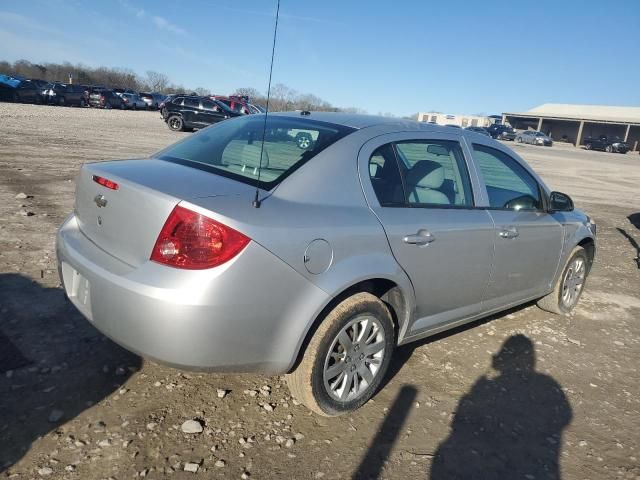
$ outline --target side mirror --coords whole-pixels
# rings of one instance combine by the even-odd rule
[[[574,210],[574,205],[572,199],[566,194],[559,192],[555,191],[551,193],[549,199],[549,212],[568,212]]]

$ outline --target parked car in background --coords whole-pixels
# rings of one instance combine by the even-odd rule
[[[283,374],[294,397],[319,415],[345,415],[366,403],[383,383],[395,348],[536,299],[541,308],[557,314],[568,314],[577,306],[595,258],[596,228],[587,215],[575,209],[568,195],[551,191],[537,174],[514,152],[495,140],[464,131],[380,117],[315,112],[305,116],[291,112],[267,117],[246,115],[209,127],[146,159],[85,163],[78,174],[75,207],[57,232],[56,249],[61,282],[68,298],[94,326],[112,340],[141,355],[181,368]],[[310,150],[301,150],[290,145],[291,131],[313,131],[318,140]],[[283,140],[260,144],[263,129],[284,131]],[[213,100],[183,97],[201,103]]]
[[[120,95],[124,93],[128,93],[133,94],[138,93],[134,91],[135,90],[120,88],[113,88],[112,90],[118,95]]]
[[[265,109],[258,105],[250,103],[248,96],[242,96],[232,95],[230,96],[214,95],[209,98],[217,100],[225,104],[233,111],[244,114],[256,114],[265,113]]]
[[[94,89],[89,96],[89,105],[92,107],[110,109],[114,108],[123,109],[125,108],[125,104],[122,98],[110,90],[104,89]]]
[[[207,97],[189,96],[177,96],[165,105],[163,109],[163,117],[169,128],[175,131],[182,131],[202,128],[229,118],[242,116],[243,114],[230,109],[223,103]]]
[[[44,88],[42,92],[43,100],[44,103],[65,106],[77,105],[82,107],[86,106],[85,89],[80,85],[75,84],[53,83],[49,83]]]
[[[10,100],[15,102],[30,103],[42,103],[43,100],[42,95],[42,85],[40,82],[29,80],[22,80],[17,86],[12,93]]]
[[[521,132],[516,135],[515,140],[518,143],[524,143],[533,145],[550,146],[554,145],[552,139],[542,132],[531,130],[527,130]]]
[[[511,127],[507,125],[501,124],[494,124],[487,127],[487,131],[492,138],[500,140],[508,140],[513,141],[516,136],[516,131]]]
[[[25,79],[21,77],[20,78],[2,74],[0,74],[0,99],[6,101],[12,101],[14,97],[15,90],[20,83]]]
[[[465,130],[466,130],[474,132],[487,136],[491,136],[487,130],[486,128],[474,126],[469,126],[471,127],[466,127]]]
[[[120,96],[124,103],[126,109],[130,109],[135,110],[139,109],[146,110],[148,107],[147,103],[136,93],[121,93]]]
[[[154,93],[144,92],[139,94],[140,98],[146,103],[148,108],[155,110],[159,109],[160,105],[164,101],[165,96],[159,93]]]
[[[583,142],[586,150],[599,150],[611,153],[619,153],[626,154],[630,149],[629,144],[625,142],[617,136],[600,135],[599,137],[588,137]]]

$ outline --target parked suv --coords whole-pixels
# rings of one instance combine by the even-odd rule
[[[122,93],[118,95],[122,98],[122,99],[126,108],[134,110],[141,109],[145,110],[149,107],[146,102],[136,93]]]
[[[197,133],[145,159],[83,164],[78,177],[74,210],[58,231],[56,248],[61,282],[69,299],[90,322],[110,338],[136,353],[182,368],[284,374],[292,395],[318,414],[330,416],[348,413],[364,404],[381,386],[396,347],[537,299],[540,307],[554,313],[569,314],[578,303],[594,259],[596,228],[587,215],[575,209],[569,196],[551,190],[515,152],[492,139],[463,130],[379,117],[331,113],[291,114],[249,115],[225,121]],[[309,149],[298,149],[290,140],[303,130],[317,139]],[[261,144],[264,130],[283,133]]]
[[[125,104],[122,98],[116,94],[112,90],[100,89],[95,89],[90,93],[89,98],[89,102],[90,106],[99,108],[112,109],[112,108],[125,109]]]
[[[205,127],[210,125],[232,117],[242,116],[243,114],[230,110],[226,105],[221,102],[206,97],[190,96],[177,96],[163,106],[162,114],[164,119],[170,129],[176,131],[182,131]]]
[[[86,106],[85,90],[81,85],[58,83],[51,83],[46,85],[42,93],[44,103],[60,105],[61,106],[69,105]]]
[[[629,145],[617,136],[609,137],[605,135],[602,135],[596,138],[589,137],[584,140],[585,149],[592,150],[590,149],[605,151],[611,153],[619,153],[626,154],[630,149]]]
[[[148,108],[151,109],[157,110],[165,98],[165,96],[159,93],[152,93],[144,92],[139,94],[140,98],[146,103]]]
[[[502,140],[509,140],[513,141],[516,136],[516,131],[511,127],[507,125],[499,124],[493,124],[486,129],[492,138]]]
[[[22,80],[12,92],[11,100],[15,102],[42,103],[42,89],[43,85],[38,81],[26,80]]]

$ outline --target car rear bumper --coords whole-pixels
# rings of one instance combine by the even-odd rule
[[[138,354],[179,368],[220,371],[282,373],[288,371],[295,361],[298,346],[312,320],[329,300],[327,294],[258,244],[252,242],[236,257],[222,266],[202,271],[182,270],[164,266],[149,261],[137,268],[131,267],[99,248],[79,230],[75,216],[71,215],[58,230],[56,247],[62,284],[71,302],[95,327],[117,343]]]

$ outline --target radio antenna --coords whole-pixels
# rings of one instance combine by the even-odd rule
[[[261,174],[262,161],[264,149],[264,145],[266,133],[267,119],[269,111],[271,83],[275,51],[279,14],[280,4],[280,0],[277,0],[277,5],[273,38],[272,51],[269,75],[267,94],[266,109],[264,117],[263,129],[258,170],[258,175],[254,199],[252,205],[256,208],[260,208],[261,204],[261,200],[259,198],[259,190]]]

